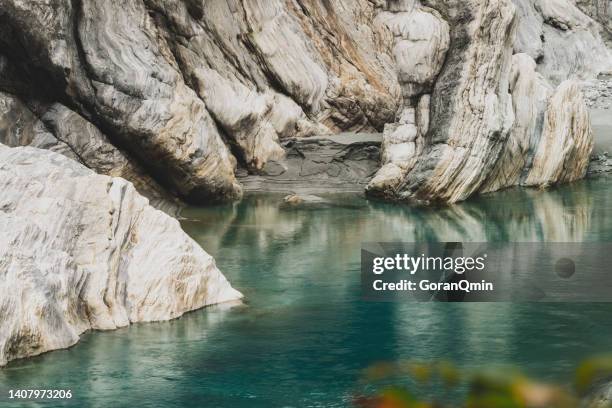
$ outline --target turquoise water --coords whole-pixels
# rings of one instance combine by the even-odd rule
[[[576,364],[585,357],[612,350],[612,304],[439,304],[373,303],[360,301],[359,255],[361,241],[461,240],[558,241],[612,241],[612,179],[601,178],[577,183],[549,191],[513,190],[478,198],[460,205],[433,209],[419,209],[368,201],[359,196],[330,196],[328,204],[285,206],[280,195],[247,196],[241,203],[186,211],[183,226],[216,260],[223,272],[246,297],[245,305],[214,307],[192,313],[172,322],[136,325],[116,331],[86,333],[76,347],[13,363],[0,372],[1,388],[42,388],[71,389],[76,398],[65,405],[103,407],[349,407],[353,396],[373,391],[378,384],[365,385],[359,381],[364,368],[379,361],[447,359],[465,368],[514,365],[533,377],[569,383]],[[0,406],[25,406],[7,404],[3,399]]]

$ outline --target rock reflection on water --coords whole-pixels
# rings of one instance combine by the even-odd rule
[[[604,198],[597,194],[597,185],[607,186],[605,180],[595,180],[549,190],[515,189],[479,197],[461,204],[428,208],[369,201],[358,195],[325,195],[326,203],[306,203],[290,205],[283,202],[282,195],[262,194],[247,196],[243,201],[229,205],[189,210],[183,215],[188,219],[182,225],[203,247],[213,255],[234,284],[246,294],[247,301],[260,303],[264,308],[276,302],[269,298],[273,296],[282,304],[301,301],[312,294],[303,287],[317,287],[317,293],[335,297],[354,292],[359,280],[352,274],[359,271],[361,242],[419,241],[510,242],[578,242],[587,240],[592,224],[594,199],[599,198],[598,207],[612,205],[612,195],[609,188],[602,188]],[[250,291],[255,289],[254,279],[264,280],[271,289],[263,293],[259,287],[255,296]],[[607,215],[603,214],[595,225],[612,227]],[[526,269],[531,259],[516,256],[516,262],[523,262]]]
[[[124,387],[130,389],[130,399],[134,401],[151,401],[152,396],[157,402],[158,406],[170,406],[176,399],[176,381],[188,376],[190,367],[186,363],[196,347],[205,347],[218,325],[222,323],[232,306],[237,306],[241,302],[230,302],[230,304],[218,305],[207,309],[207,313],[195,313],[186,315],[183,319],[167,322],[139,324],[113,332],[93,332],[85,335],[86,348],[88,352],[84,355],[75,350],[80,362],[79,380],[87,383],[87,396],[80,392],[75,396],[78,401],[86,400],[92,402],[98,400],[99,406],[108,406],[108,395],[120,395],[120,390]],[[74,352],[70,350],[56,356],[52,353],[44,357],[54,361],[41,362],[38,367],[49,370],[47,378],[55,378],[62,377],[65,368],[72,369],[74,362],[69,359]],[[64,378],[68,389],[74,386],[74,378]],[[164,346],[168,344],[178,346],[171,352]],[[125,380],[130,384],[122,384]]]
[[[580,242],[586,239],[593,217],[593,185],[604,182],[595,180],[561,187],[553,190],[513,189],[498,193],[482,196],[460,204],[430,208],[423,208],[365,200],[359,195],[337,195],[327,196],[328,203],[288,205],[282,201],[282,196],[267,194],[249,196],[242,201],[233,205],[202,210],[192,209],[183,214],[190,220],[185,222],[186,228],[196,235],[206,228],[206,249],[213,252],[219,247],[248,245],[254,252],[276,250],[279,242],[292,245],[308,244],[314,240],[331,244],[337,249],[354,248],[366,241],[459,241],[478,242],[497,241],[528,242]],[[612,194],[606,193],[599,207],[612,203]],[[241,228],[241,234],[235,234],[232,228]],[[604,218],[598,222],[609,222]]]
[[[167,322],[143,323],[112,331],[94,331],[83,334],[80,342],[70,349],[53,351],[30,359],[17,360],[0,371],[0,407],[21,407],[35,405],[6,399],[6,389],[46,388],[72,390],[72,400],[59,401],[57,405],[45,400],[40,406],[68,406],[83,407],[188,406],[180,402],[185,393],[189,393],[190,384],[183,381],[192,375],[193,356],[197,356],[197,349],[211,347],[210,338],[214,336],[216,328],[224,321],[229,313],[241,304],[237,301],[205,308],[206,313],[188,313],[179,319]],[[213,372],[216,367],[206,367]]]

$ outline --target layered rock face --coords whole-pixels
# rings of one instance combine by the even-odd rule
[[[215,265],[214,260],[181,230],[178,221],[151,207],[146,199],[138,194],[132,184],[122,179],[97,174],[77,162],[57,153],[28,147],[10,148],[0,145],[0,287],[0,367],[12,360],[70,346],[77,342],[80,334],[89,329],[107,330],[125,326],[131,323],[173,319],[186,312],[211,304],[239,299],[242,295],[233,289]]]
[[[411,129],[403,132],[405,140],[415,140],[416,155],[401,172],[386,164],[368,186],[367,193],[394,199],[422,202],[440,201],[451,202],[461,201],[478,192],[488,192],[515,185],[543,186],[575,180],[585,175],[593,143],[589,115],[577,81],[610,68],[612,59],[599,34],[597,24],[570,2],[506,0],[447,2],[427,0],[420,2],[402,2],[412,16],[425,6],[437,9],[450,26],[450,45],[449,49],[430,47],[430,56],[446,53],[444,65],[435,79],[423,82],[433,86],[431,95],[423,93],[426,103],[404,99],[404,107],[397,125],[387,126],[382,149],[395,151],[393,141],[397,140],[398,129]],[[438,69],[435,56],[429,66],[432,73]],[[417,116],[428,117],[420,125]]]
[[[425,143],[424,139],[429,129],[431,94],[433,86],[441,70],[449,47],[450,39],[448,23],[433,9],[412,1],[402,1],[395,3],[391,3],[388,11],[380,13],[378,17],[389,29],[394,37],[393,53],[397,66],[404,104],[400,109],[398,122],[386,126],[383,133],[382,168],[368,186],[368,192],[375,194],[393,192],[404,178],[405,174],[413,168],[422,152]]]
[[[24,2],[12,0],[2,0],[0,4],[2,29],[0,49],[4,57],[2,77],[17,76],[1,82],[11,85],[2,87],[30,105],[40,101],[50,103],[60,102],[91,122],[117,146],[139,162],[157,181],[186,200],[203,203],[216,199],[238,197],[241,190],[234,177],[235,156],[245,168],[257,172],[269,159],[279,159],[285,154],[278,139],[346,130],[363,131],[381,130],[385,123],[392,121],[400,99],[400,92],[385,28],[371,25],[380,7],[367,0],[331,2],[305,1],[301,2],[217,0],[210,1],[148,0],[107,2],[102,0]]]
[[[603,17],[599,19],[599,12],[607,12],[594,4],[597,0],[581,2],[584,10],[600,10],[593,12],[593,16],[598,18],[602,25],[584,13],[570,0],[539,0],[535,2],[528,0],[514,0],[519,18],[519,24],[515,46],[515,52],[519,53],[523,52],[528,54],[539,63],[539,70],[556,85],[571,77],[585,78],[597,74],[601,71],[611,69],[609,52],[602,40],[599,31],[604,28],[603,24],[609,24]],[[586,8],[586,2],[591,4]]]
[[[139,321],[166,320],[203,305],[239,298],[206,253],[181,231],[177,222],[148,204],[175,215],[180,199],[197,204],[240,197],[244,189],[270,187],[291,191],[296,183],[330,186],[335,192],[365,188],[368,194],[394,200],[456,202],[477,194],[517,185],[543,187],[584,177],[593,143],[589,114],[580,92],[580,81],[612,69],[612,58],[604,40],[610,38],[610,1],[601,0],[0,0],[0,142],[16,148],[0,148],[0,363],[70,345],[87,329],[111,329]],[[383,132],[382,141],[344,144],[337,135],[342,132]]]
[[[99,159],[84,164],[108,175],[130,162],[133,168],[122,172],[142,193],[161,203],[165,191],[197,204],[240,197],[242,188],[236,178],[236,166],[252,175],[264,171],[268,162],[282,163],[287,157],[286,140],[346,132],[384,132],[380,170],[367,189],[368,193],[396,199],[459,201],[477,192],[490,191],[525,181],[539,140],[568,140],[559,127],[560,136],[541,138],[546,112],[555,105],[550,100],[564,81],[584,79],[611,68],[612,60],[601,36],[609,25],[609,4],[600,0],[257,0],[77,0],[0,0],[0,89],[32,111],[30,122],[42,121],[46,132],[74,152],[85,144],[65,139],[64,130],[48,118],[59,110],[81,122],[91,138],[104,141],[105,168],[98,170]],[[564,155],[564,165],[582,172],[573,155]],[[580,116],[578,91],[572,93],[574,112],[566,115]],[[3,139],[9,144],[27,144],[12,134]],[[529,95],[532,81],[538,94]],[[578,132],[588,138],[588,128]],[[564,177],[546,184],[567,181]]]
[[[42,96],[50,95],[53,99],[69,101],[84,117],[91,117],[101,129],[107,129],[117,144],[123,144],[137,157],[179,194],[196,199],[212,196],[239,196],[240,190],[233,177],[233,161],[202,101],[186,84],[167,45],[160,36],[143,3],[130,1],[118,2],[94,1],[76,2],[64,1],[35,2],[4,1],[0,4],[5,54],[10,58],[9,62],[28,70],[24,79],[28,81],[39,80],[47,89]]]

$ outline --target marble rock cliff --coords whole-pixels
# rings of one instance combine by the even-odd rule
[[[404,98],[398,122],[385,126],[382,149],[398,153],[395,144],[397,140],[413,141],[408,155],[401,160],[383,156],[383,166],[367,187],[368,194],[394,199],[428,203],[432,201],[457,202],[479,192],[488,192],[515,185],[544,186],[578,179],[585,176],[593,143],[589,115],[580,90],[580,81],[610,69],[610,54],[599,33],[600,26],[569,1],[492,0],[488,1],[425,1],[403,2],[402,6],[413,15],[431,9],[438,9],[450,28],[450,47],[430,47],[431,54],[446,53],[444,65],[428,90],[409,99]]]
[[[0,367],[12,360],[70,346],[77,342],[81,333],[89,329],[106,330],[126,326],[132,323],[173,319],[189,311],[211,304],[240,299],[241,294],[233,289],[217,268],[213,259],[181,230],[178,221],[149,205],[147,199],[138,194],[132,184],[123,179],[98,174],[62,154],[30,147],[10,148],[0,144],[0,330]]]
[[[7,108],[0,112],[1,141],[6,144],[44,146],[77,157],[83,164],[101,173],[126,177],[160,209],[175,197],[194,203],[236,198],[243,194],[236,169],[257,175],[271,161],[281,164],[286,157],[286,140],[350,132],[383,132],[380,169],[367,187],[367,193],[393,199],[459,201],[475,194],[518,184],[547,185],[582,177],[591,139],[588,116],[581,100],[580,81],[610,70],[612,59],[606,46],[610,25],[609,3],[601,0],[121,0],[0,0],[0,92]],[[572,171],[539,170],[560,165]],[[569,101],[570,111],[557,101]],[[558,117],[565,125],[552,123]]]

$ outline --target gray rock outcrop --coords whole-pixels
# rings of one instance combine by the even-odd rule
[[[256,174],[249,174],[243,170],[236,175],[246,192],[297,192],[303,194],[327,192],[328,193],[348,192],[361,193],[379,168],[380,147],[381,143],[379,135],[355,135],[348,134],[331,137],[314,137],[298,139],[288,139],[281,144],[286,153],[282,161],[271,160]]]
[[[593,146],[592,130],[588,111],[580,93],[578,85],[572,81],[562,83],[551,98],[544,119],[544,126],[540,140],[535,149],[535,153],[524,181],[526,186],[545,186],[556,183],[569,182],[582,178],[586,173]]]
[[[249,170],[260,170],[269,159],[277,159],[284,154],[278,139],[346,130],[381,130],[385,123],[392,121],[400,96],[393,60],[387,51],[386,30],[372,25],[379,8],[370,1],[333,2],[305,1],[300,2],[215,0],[206,2],[164,1],[37,1],[34,8],[30,2],[2,0],[0,4],[2,29],[0,50],[24,82],[44,83],[45,94],[33,96],[63,102],[82,116],[94,122],[111,140],[138,160],[156,180],[186,200],[200,203],[239,196],[241,190],[234,177],[235,156]],[[17,94],[28,102],[32,95],[26,91]]]
[[[214,260],[180,229],[179,222],[149,205],[147,199],[138,194],[132,184],[121,178],[98,175],[77,162],[57,153],[28,147],[10,148],[0,144],[0,333],[0,367],[12,360],[70,346],[78,342],[80,333],[92,329],[106,330],[126,326],[131,323],[174,319],[186,312],[212,304],[239,299],[242,295],[233,289],[215,265]]]
[[[434,9],[422,6],[419,1],[392,3],[389,11],[382,12],[378,18],[387,26],[394,36],[393,52],[396,63],[404,103],[400,110],[398,122],[386,125],[384,130],[381,161],[382,167],[367,188],[368,193],[386,196],[390,191],[394,191],[407,173],[414,167],[424,147],[424,139],[429,129],[431,94],[435,82],[442,68],[450,42],[449,24]]]
[[[609,51],[606,47],[600,35],[601,25],[584,13],[570,0],[513,0],[517,7],[519,22],[517,37],[515,44],[515,53],[525,52],[538,62],[538,70],[556,85],[563,81],[572,77],[584,79],[603,71],[612,69]]]
[[[612,44],[612,1],[608,0],[576,0],[576,5],[585,13],[601,24],[602,35],[607,41],[609,45]]]

